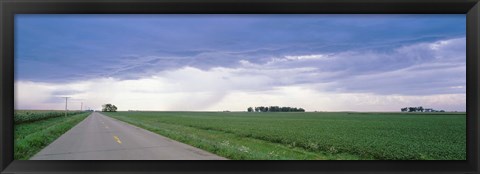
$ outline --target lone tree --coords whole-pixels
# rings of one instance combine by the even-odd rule
[[[115,105],[109,104],[105,104],[103,105],[102,106],[102,112],[116,112],[117,108]]]
[[[251,107],[250,107],[246,110],[249,112],[253,112],[253,108]]]

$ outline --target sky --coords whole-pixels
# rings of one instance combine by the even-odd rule
[[[465,15],[293,15],[166,15],[102,15],[16,14],[15,22],[15,109],[64,109],[66,101],[60,97],[70,96],[69,110],[79,110],[82,102],[85,109],[101,109],[101,104],[112,103],[122,110],[195,111],[244,111],[251,106],[281,106],[300,107],[310,111],[400,111],[401,107],[415,106],[452,111],[466,111],[466,26]]]

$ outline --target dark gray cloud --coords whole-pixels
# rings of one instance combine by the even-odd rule
[[[15,55],[16,79],[46,82],[69,82],[100,77],[129,78],[140,78],[149,74],[154,67],[156,72],[185,66],[190,66],[206,69],[220,66],[225,67],[236,67],[239,60],[247,60],[253,63],[261,64],[267,62],[272,58],[278,58],[290,55],[302,55],[353,52],[388,52],[403,45],[410,45],[421,42],[428,42],[465,35],[465,15],[460,15],[18,15],[16,19],[16,51]],[[370,70],[367,66],[350,67],[362,70]],[[329,65],[331,69],[340,70],[341,66]],[[352,58],[347,61],[356,66],[356,60]],[[391,60],[392,65],[398,65]]]
[[[274,85],[317,84],[329,84],[318,89],[332,91],[347,93],[371,93],[385,95],[393,94],[412,95],[455,94],[465,93],[466,77],[466,65],[465,38],[457,38],[455,39],[444,40],[428,43],[421,43],[404,46],[388,52],[377,52],[373,51],[359,52],[346,52],[337,54],[290,56],[272,59],[268,62],[261,64],[255,64],[250,62],[244,63],[245,68],[258,69],[249,73],[259,74],[269,72],[269,77],[276,79]],[[311,69],[295,72],[298,74],[292,74],[284,70],[298,68],[309,68]]]
[[[242,75],[264,76],[270,79],[269,85],[257,89],[263,90],[279,86],[302,84],[329,84],[317,90],[323,90],[341,92],[356,92],[382,94],[421,95],[465,93],[466,72],[465,37],[448,39],[404,45],[388,50],[365,50],[337,52],[291,52],[290,53],[279,51],[285,48],[256,49],[244,52],[199,51],[194,56],[152,56],[130,55],[115,59],[110,62],[98,62],[107,64],[105,69],[100,69],[96,77],[114,77],[120,79],[137,79],[141,77],[147,77],[165,71],[171,71],[186,67],[192,67],[207,71],[217,67],[243,70],[238,72]],[[283,53],[273,57],[272,52]]]

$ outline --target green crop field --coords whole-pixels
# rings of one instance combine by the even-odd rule
[[[15,122],[14,127],[14,160],[24,160],[28,159],[52,142],[85,118],[91,113],[89,112],[83,112],[71,111],[67,113],[67,117],[63,116],[66,114],[62,111],[46,111],[21,110],[15,111],[14,118]]]
[[[109,116],[132,124],[171,138],[231,159],[295,159],[376,160],[466,160],[466,113],[369,113],[327,112],[283,113],[211,112],[117,112],[115,113],[103,113]]]
[[[65,112],[63,111],[40,110],[16,110],[14,114],[14,120],[15,124],[17,124],[31,122],[47,119],[57,117],[65,116]],[[78,111],[67,111],[67,116],[79,114],[84,112]]]

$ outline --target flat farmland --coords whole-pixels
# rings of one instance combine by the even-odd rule
[[[301,113],[279,112],[250,113],[246,112],[104,112],[104,114],[181,142],[203,149],[224,157],[238,160],[242,159],[259,160],[271,159],[288,160],[302,159],[321,160],[466,160],[466,113],[370,113],[348,112],[305,112]]]

